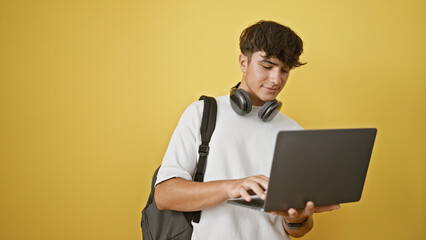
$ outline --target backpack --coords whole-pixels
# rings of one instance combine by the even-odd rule
[[[192,233],[192,226],[191,221],[198,223],[201,216],[201,211],[193,212],[183,212],[168,210],[158,210],[158,209],[154,200],[155,184],[159,167],[158,167],[153,176],[151,186],[151,191],[146,205],[142,212],[142,217],[141,224],[143,239],[146,240],[187,240],[191,239]],[[194,181],[203,182],[205,169],[206,169],[206,162],[209,150],[209,144],[211,136],[215,128],[217,109],[217,104],[215,98],[205,96],[201,96],[199,100],[204,100],[204,105],[202,121],[200,129],[202,142],[199,148],[199,158],[194,177]]]

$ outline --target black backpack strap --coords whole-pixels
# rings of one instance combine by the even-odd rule
[[[197,164],[196,171],[194,177],[194,181],[203,182],[206,165],[207,158],[209,151],[209,144],[210,140],[215,128],[216,123],[217,109],[217,104],[215,98],[206,96],[201,96],[199,100],[204,100],[204,107],[202,121],[200,130],[201,132],[201,138],[202,142],[199,148],[199,159]],[[193,222],[199,223],[200,219],[201,211],[198,211],[193,213]]]
[[[194,181],[203,182],[205,169],[206,167],[206,162],[209,150],[209,143],[213,132],[215,128],[216,119],[217,111],[217,104],[214,98],[205,96],[201,96],[199,100],[204,100],[204,107],[202,121],[200,130],[202,143],[199,147],[199,159],[194,177]]]

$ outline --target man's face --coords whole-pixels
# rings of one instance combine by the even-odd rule
[[[246,91],[251,97],[253,105],[260,106],[266,102],[275,99],[284,87],[289,76],[290,68],[284,65],[281,61],[274,57],[265,59],[266,53],[262,51],[259,51],[252,54],[251,60],[249,63],[246,55],[240,53],[239,61],[241,69],[243,72],[243,78],[240,87]]]

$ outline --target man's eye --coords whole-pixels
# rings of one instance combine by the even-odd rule
[[[262,65],[263,68],[267,69],[271,69],[272,67]]]
[[[283,69],[281,69],[282,73],[288,73],[290,71]]]

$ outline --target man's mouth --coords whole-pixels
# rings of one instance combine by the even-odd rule
[[[275,91],[279,90],[279,87],[271,86],[262,86],[265,88],[272,91]]]

